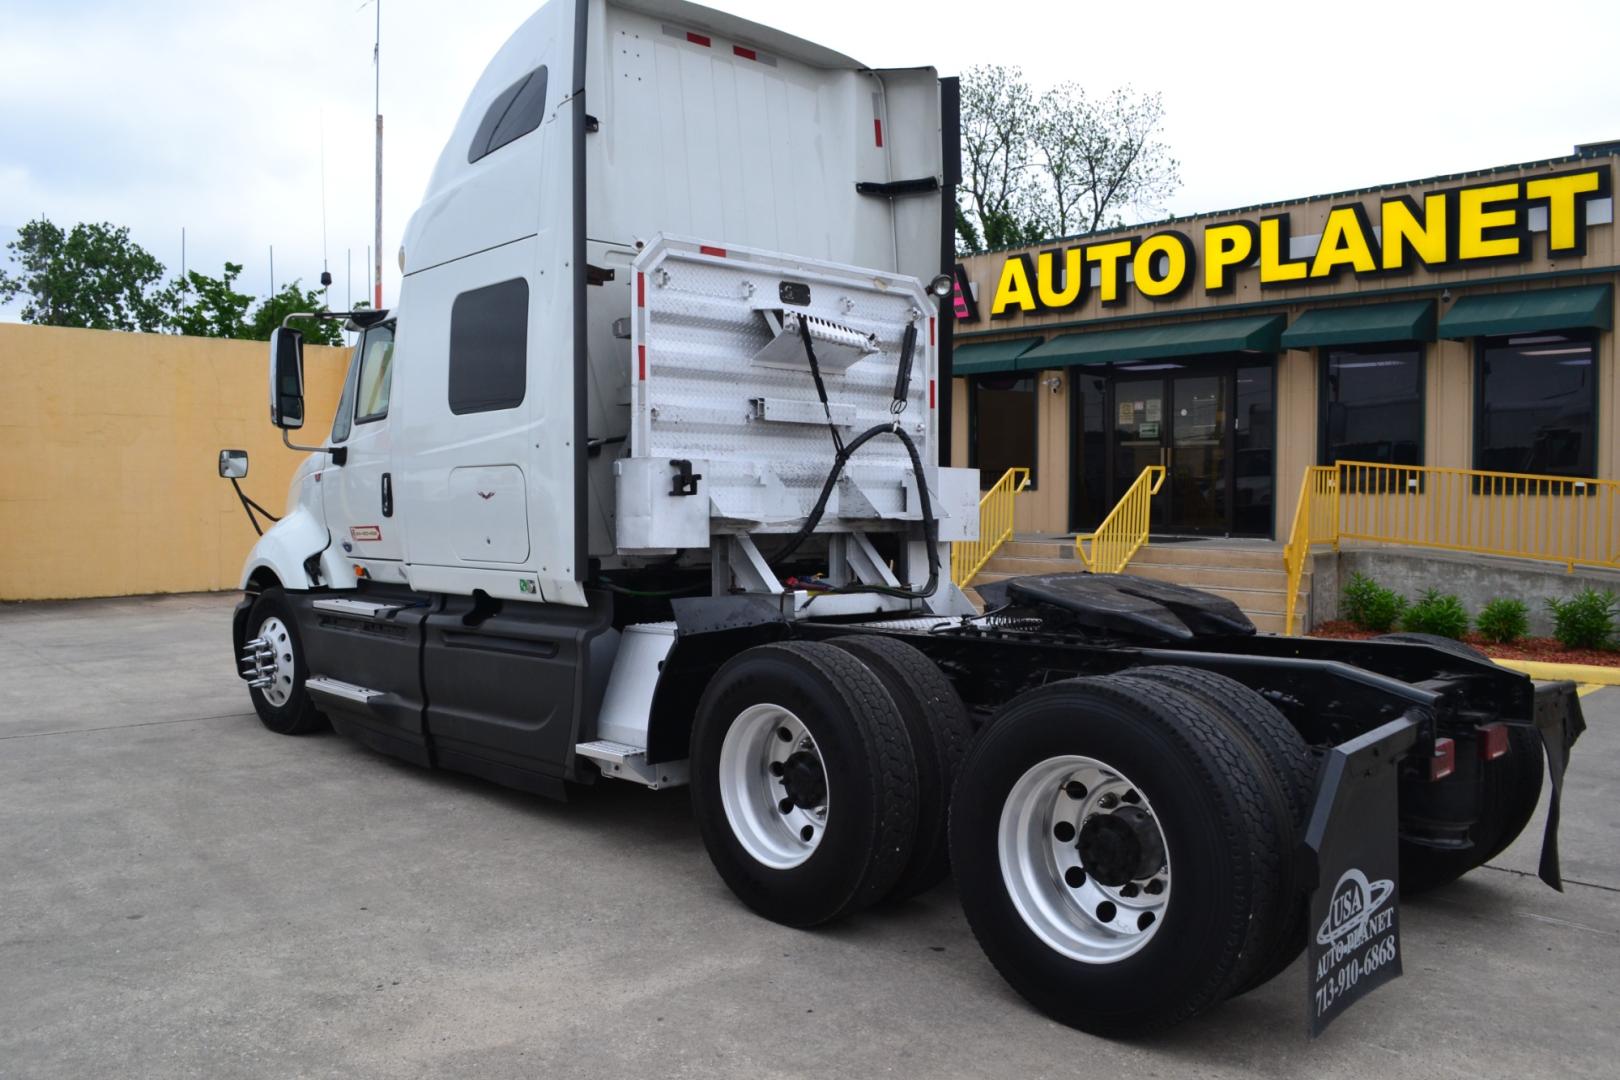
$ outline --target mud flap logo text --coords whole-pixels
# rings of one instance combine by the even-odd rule
[[[1319,1017],[1364,978],[1374,975],[1398,956],[1394,906],[1389,903],[1395,891],[1393,882],[1386,879],[1370,881],[1360,869],[1352,868],[1343,873],[1333,890],[1327,916],[1316,931],[1316,944],[1322,948],[1315,958],[1312,974],[1316,1012]]]

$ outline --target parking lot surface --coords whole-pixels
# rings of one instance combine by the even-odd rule
[[[233,669],[227,628],[233,597],[215,595],[0,606],[0,1077],[325,1077],[500,1076],[819,1077],[1614,1077],[1620,1065],[1620,687],[1583,697],[1590,729],[1574,752],[1563,815],[1564,895],[1534,879],[1543,814],[1497,863],[1403,909],[1405,975],[1358,1004],[1318,1041],[1307,1041],[1303,966],[1151,1042],[1105,1042],[1048,1022],[1009,990],[979,953],[948,884],[903,906],[868,913],[826,931],[796,932],[756,919],[733,899],[707,862],[683,790],[656,792],[608,782],[565,805],[398,763],[331,734],[287,739],[261,729]]]

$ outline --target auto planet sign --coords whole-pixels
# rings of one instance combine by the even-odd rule
[[[1394,882],[1388,879],[1369,880],[1359,868],[1346,869],[1329,895],[1327,913],[1315,930],[1311,961],[1313,1023],[1325,1024],[1338,1010],[1333,1007],[1353,995],[1357,997],[1401,972]]]
[[[1383,197],[1375,206],[1353,201],[1330,208],[1313,254],[1295,252],[1290,214],[1282,213],[1251,220],[1216,221],[1203,227],[1201,252],[1190,235],[1174,229],[1010,255],[1000,266],[989,311],[990,319],[1079,309],[1094,295],[1102,308],[1125,303],[1133,292],[1152,301],[1169,301],[1199,287],[1207,296],[1231,292],[1239,272],[1256,267],[1261,289],[1327,283],[1347,274],[1357,279],[1409,273],[1420,266],[1434,271],[1530,260],[1539,246],[1531,233],[1545,231],[1545,253],[1552,258],[1584,255],[1593,201],[1612,199],[1610,167],[1606,164],[1523,178],[1498,178],[1443,190]],[[976,318],[977,311],[967,314],[959,304],[957,318]]]

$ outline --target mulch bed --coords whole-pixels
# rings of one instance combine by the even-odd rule
[[[1567,649],[1554,638],[1526,638],[1512,644],[1495,644],[1486,641],[1476,633],[1468,633],[1463,640],[1480,649],[1493,658],[1620,667],[1620,650]],[[1334,620],[1323,623],[1309,633],[1313,637],[1362,640],[1377,636],[1375,632],[1363,630],[1347,620]]]

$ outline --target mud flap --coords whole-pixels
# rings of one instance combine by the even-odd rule
[[[1307,981],[1310,1035],[1318,1035],[1351,1004],[1401,973],[1398,901],[1399,888],[1397,767],[1402,756],[1417,742],[1422,714],[1411,709],[1400,718],[1331,749],[1323,763],[1302,853],[1308,881],[1315,875],[1308,922]]]
[[[1534,723],[1541,735],[1546,754],[1550,787],[1548,810],[1538,874],[1543,882],[1562,893],[1562,886],[1557,837],[1560,820],[1562,786],[1570,749],[1586,727],[1575,684],[1569,681],[1536,683],[1534,704]]]

